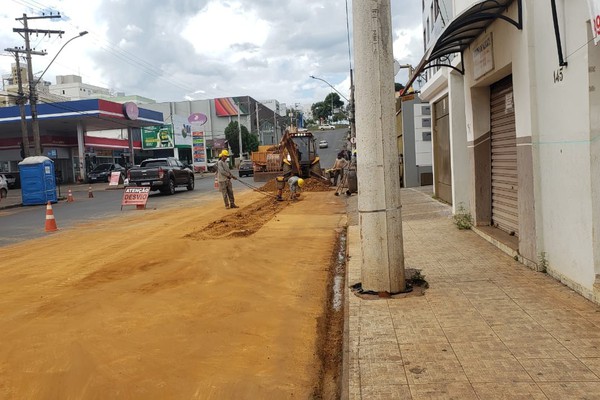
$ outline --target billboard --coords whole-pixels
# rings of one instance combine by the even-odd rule
[[[214,99],[215,111],[216,115],[220,117],[241,115],[248,114],[247,105],[242,103],[239,98],[227,97],[229,98],[218,98]]]
[[[154,126],[142,128],[142,149],[146,150],[157,149],[171,149],[175,147],[173,128],[173,125],[157,125],[159,126]]]
[[[173,115],[172,119],[174,135],[175,147],[180,148],[191,148],[193,143],[192,142],[192,129],[190,124],[187,118],[182,117],[178,115]]]

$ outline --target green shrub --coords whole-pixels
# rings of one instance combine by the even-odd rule
[[[457,211],[453,216],[454,223],[460,230],[469,229],[473,226],[473,220],[471,214],[460,204]]]

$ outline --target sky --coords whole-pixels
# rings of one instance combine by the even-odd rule
[[[32,48],[47,51],[47,56],[33,56],[33,72],[40,73],[50,65],[43,79],[55,83],[55,75],[80,75],[85,83],[107,88],[115,92],[147,97],[160,102],[205,99],[247,95],[259,101],[275,99],[291,108],[297,104],[303,106],[323,100],[332,91],[327,82],[348,99],[350,86],[349,71],[354,66],[352,44],[352,0],[78,0],[3,0],[0,12],[0,74],[9,74],[14,57],[3,49],[24,46],[24,39],[12,28],[22,28],[22,22],[15,20],[25,14],[29,17],[61,13],[61,18],[29,20],[29,28],[65,31],[64,36],[32,35]],[[401,64],[417,65],[423,53],[420,0],[391,0],[394,58]],[[404,84],[408,79],[406,69],[401,69],[394,79]],[[82,31],[89,31],[86,35],[65,43]],[[326,81],[311,79],[311,75]]]

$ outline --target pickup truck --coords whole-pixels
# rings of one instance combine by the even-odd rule
[[[193,170],[176,159],[171,157],[165,158],[157,158],[147,159],[141,162],[139,166],[132,167],[128,172],[128,180],[130,186],[150,187],[152,191],[159,189],[161,193],[171,195],[175,193],[175,188],[179,186],[184,186],[189,190],[194,190],[194,175]]]

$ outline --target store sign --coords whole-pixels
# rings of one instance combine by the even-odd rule
[[[144,150],[159,149],[171,149],[175,147],[174,141],[173,126],[171,125],[161,125],[159,126],[146,127],[142,128],[142,147]]]
[[[588,4],[590,12],[590,17],[591,27],[594,39],[594,43],[597,44],[600,40],[600,0],[588,0]]]
[[[195,131],[192,133],[193,141],[193,162],[195,171],[205,171],[207,167],[206,162],[206,145],[205,141],[204,132],[200,131]]]
[[[472,51],[473,57],[473,69],[474,79],[477,79],[494,69],[493,48],[492,33],[490,32],[477,42]]]

